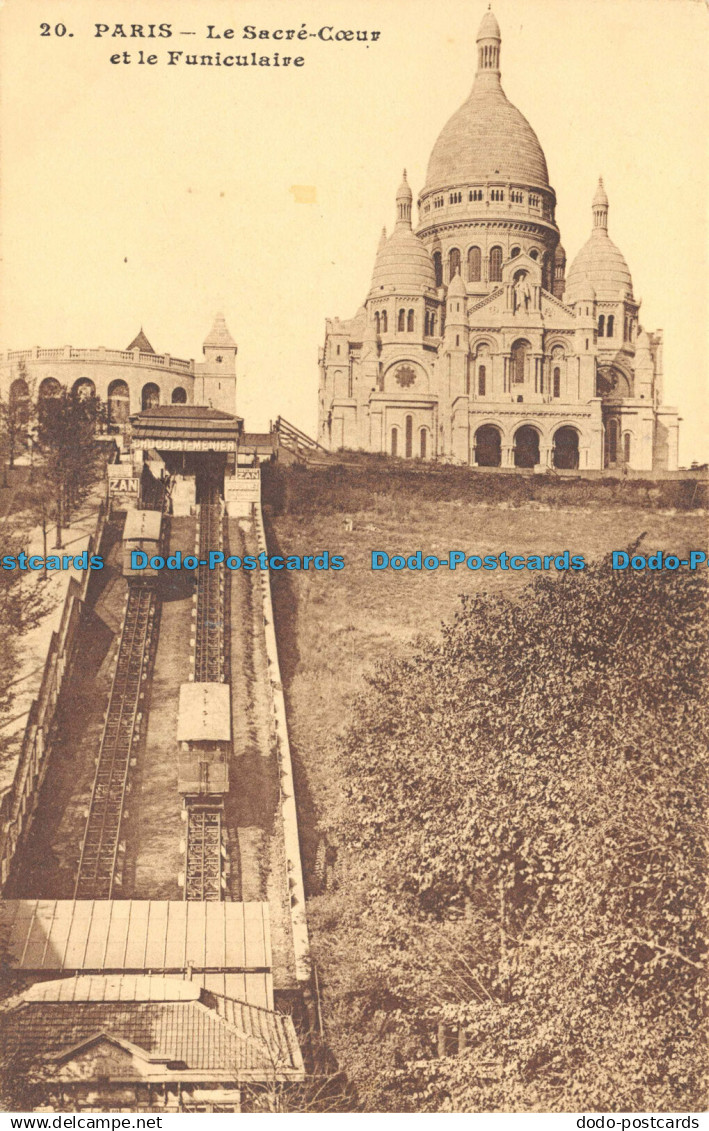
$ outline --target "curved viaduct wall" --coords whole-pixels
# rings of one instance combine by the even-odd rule
[[[171,404],[176,390],[184,390],[184,398],[178,393],[182,403],[194,403],[195,364],[193,360],[174,358],[167,354],[144,353],[139,350],[80,349],[69,346],[59,349],[41,349],[10,351],[0,354],[0,393],[6,397],[13,382],[22,376],[20,363],[24,362],[31,395],[36,395],[43,380],[51,378],[70,388],[78,381],[88,380],[93,383],[96,393],[105,403],[108,399],[109,389],[115,381],[124,381],[129,391],[129,412],[133,413],[141,410],[143,390],[147,384],[157,386],[160,404]]]

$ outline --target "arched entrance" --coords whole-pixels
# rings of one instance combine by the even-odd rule
[[[424,460],[428,458],[428,429],[424,427],[420,431],[420,458]]]
[[[524,425],[517,430],[514,439],[514,466],[521,468],[532,468],[539,463],[539,435],[535,428],[529,425]]]
[[[86,378],[80,378],[73,384],[72,391],[79,399],[87,399],[96,395],[96,390],[94,382],[90,379]]]
[[[129,388],[126,382],[122,380],[115,380],[108,386],[108,425],[120,426],[128,420],[130,413],[130,395]]]
[[[160,391],[157,384],[150,382],[143,387],[141,398],[141,407],[143,410],[158,406],[160,402]]]
[[[501,463],[501,436],[499,430],[492,425],[484,425],[476,430],[474,441],[474,461],[478,466],[491,467],[499,467]]]
[[[570,426],[563,426],[557,430],[553,438],[553,467],[560,469],[577,469],[579,465],[579,436],[577,430]]]
[[[186,390],[181,387],[177,387],[172,391],[171,400],[173,404],[186,404],[187,398]]]

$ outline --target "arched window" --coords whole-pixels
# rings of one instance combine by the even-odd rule
[[[618,421],[612,418],[608,423],[607,428],[608,452],[608,462],[614,465],[617,461],[618,451]]]
[[[398,317],[398,332],[405,332],[405,323],[406,313],[403,308],[399,310]]]
[[[96,395],[96,391],[94,383],[90,378],[80,378],[73,384],[72,391],[79,399],[86,399]]]
[[[538,260],[539,254],[539,250],[535,248],[530,251],[530,258],[534,260]]]
[[[614,330],[614,315],[609,315],[607,319],[607,325],[606,336],[610,338],[613,336]]]
[[[26,381],[22,378],[17,378],[11,384],[9,392],[9,398],[11,402],[16,402],[21,400],[25,400],[29,398],[29,387]]]
[[[603,338],[605,331],[605,315],[601,314],[598,320],[598,336]]]
[[[398,453],[398,430],[395,426],[391,430],[391,456],[396,457]]]
[[[473,282],[478,282],[481,278],[481,252],[479,247],[471,247],[468,252],[468,281]]]
[[[519,256],[521,251],[520,247],[516,246],[514,247],[513,247],[510,254],[511,258],[514,258]]]
[[[405,422],[405,452],[406,458],[411,458],[413,454],[413,418],[411,415],[407,415]]]
[[[442,264],[442,254],[437,250],[433,255],[433,260],[436,286],[438,287],[442,286],[443,279]]]
[[[496,246],[490,249],[489,264],[489,282],[501,281],[502,253],[502,247]]]
[[[436,336],[436,328],[437,318],[435,313],[431,313],[431,336]]]
[[[374,321],[375,319],[375,332],[378,337],[380,333],[380,316],[379,312],[375,312]]]
[[[486,366],[481,364],[478,368],[478,395],[482,397],[486,395]]]
[[[551,288],[551,262],[549,254],[545,253],[542,259],[542,288],[550,292]]]
[[[531,347],[528,342],[522,340],[515,343],[512,348],[511,355],[511,382],[514,384],[523,384],[525,380],[526,370],[526,362],[527,354]]]
[[[141,404],[143,410],[159,405],[160,401],[160,391],[158,386],[153,383],[147,383],[143,388],[141,398]]]
[[[554,398],[560,398],[561,394],[561,370],[559,366],[555,366],[553,372],[553,394]]]
[[[630,433],[626,432],[623,438],[623,459],[626,464],[630,462],[631,444],[631,438]]]
[[[51,377],[46,377],[41,383],[38,390],[40,398],[60,396],[61,391],[61,386],[58,380]]]
[[[387,310],[382,310],[380,317],[381,333],[383,334],[387,333],[388,325],[388,321]]]
[[[414,310],[410,309],[408,312],[407,321],[407,332],[414,332],[415,325]]]
[[[17,378],[12,382],[9,392],[9,401],[12,408],[12,412],[16,423],[24,425],[29,421],[30,413],[30,397],[29,386],[24,378]]]
[[[173,404],[187,404],[187,397],[186,390],[182,387],[177,387],[172,390],[171,400]]]
[[[460,272],[461,264],[461,258],[460,251],[456,248],[452,248],[449,253],[449,283],[453,280],[456,274]]]
[[[420,432],[420,459],[427,459],[427,428],[422,428]]]

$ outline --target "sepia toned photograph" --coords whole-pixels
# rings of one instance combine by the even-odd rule
[[[6,1126],[110,1126],[62,1117],[122,1114],[124,1127],[165,1127],[176,1114],[567,1115],[570,1127],[698,1128],[707,1103],[706,963],[707,761],[709,103],[707,6],[700,0],[310,0],[114,0],[5,0],[0,30],[0,1113],[47,1116]]]

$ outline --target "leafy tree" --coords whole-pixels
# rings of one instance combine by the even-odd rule
[[[101,461],[101,455],[95,440],[96,428],[104,420],[104,408],[98,397],[63,387],[56,395],[39,398],[37,437],[43,461],[38,487],[51,501],[52,518],[56,525],[56,547],[61,548],[62,530],[95,483]]]
[[[707,949],[704,913],[707,719],[706,577],[697,573],[617,573],[606,562],[555,582],[541,577],[517,603],[487,596],[469,597],[438,643],[419,646],[409,660],[382,666],[371,679],[342,745],[346,793],[335,823],[340,842],[340,889],[314,904],[332,941],[320,958],[328,978],[341,1063],[368,1092],[367,1104],[385,1110],[699,1110],[706,1067],[702,1026],[702,992]],[[373,1016],[380,1034],[375,1056],[371,1046]]]
[[[33,414],[33,404],[26,363],[22,358],[18,363],[16,380],[24,382],[28,396],[19,396],[13,393],[11,385],[5,397],[0,397],[0,439],[3,455],[3,474],[2,487],[8,487],[7,475],[8,467],[12,469],[15,463],[15,459],[22,440],[30,426]]]

